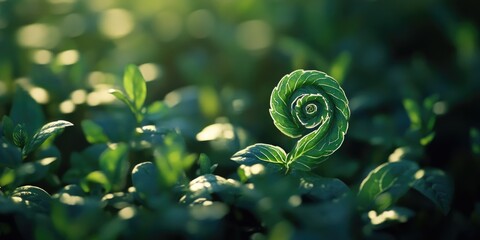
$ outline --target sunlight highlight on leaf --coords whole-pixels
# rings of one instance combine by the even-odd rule
[[[196,139],[199,141],[210,141],[218,139],[233,139],[235,135],[234,136],[233,126],[229,123],[216,123],[206,127],[200,132],[196,135]]]

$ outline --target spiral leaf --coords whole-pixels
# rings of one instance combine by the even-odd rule
[[[287,156],[287,161],[289,164],[294,162],[298,166],[303,166],[306,170],[323,161],[340,147],[343,142],[348,127],[348,123],[350,112],[347,99],[344,92],[337,82],[333,78],[322,72],[310,70],[311,71],[297,70],[283,77],[273,91],[271,96],[270,105],[270,114],[277,128],[286,135],[293,138],[302,137],[297,143],[294,148]]]
[[[292,138],[300,138],[291,152],[286,155],[282,154],[272,154],[273,152],[284,153],[283,149],[266,144],[256,144],[239,151],[233,156],[231,160],[247,159],[262,162],[273,162],[283,165],[287,170],[291,167],[300,170],[309,170],[317,164],[322,162],[340,147],[347,131],[350,112],[347,99],[343,90],[333,78],[322,72],[313,70],[306,71],[302,70],[297,70],[282,78],[277,86],[273,90],[270,101],[270,114],[276,127],[284,134]]]

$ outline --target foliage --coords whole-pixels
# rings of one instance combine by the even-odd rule
[[[262,161],[279,164],[288,172],[291,165],[293,169],[311,170],[314,165],[319,163],[338,149],[343,142],[347,130],[350,113],[348,106],[348,101],[343,90],[334,79],[322,72],[297,70],[281,79],[278,85],[272,92],[270,103],[270,113],[278,129],[287,136],[294,138],[302,136],[297,142],[293,150],[287,154],[279,147],[266,144],[258,144],[250,146],[234,155],[232,159],[242,163],[247,161],[249,165]]]
[[[301,1],[279,0],[251,1],[125,1],[99,1],[7,0],[0,3],[0,239],[406,239],[480,239],[480,183],[476,179],[480,165],[480,114],[478,107],[480,86],[479,15],[471,10],[480,8],[478,2],[432,1]]]

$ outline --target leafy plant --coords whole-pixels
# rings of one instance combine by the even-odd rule
[[[309,171],[316,165],[322,162],[339,148],[343,142],[347,130],[350,113],[347,99],[343,90],[333,78],[322,72],[297,70],[283,77],[273,91],[270,100],[270,114],[276,127],[284,134],[292,138],[300,138],[288,155],[281,147],[261,143],[250,146],[234,154],[232,159],[242,164],[252,165],[261,162],[280,165],[288,173],[291,169]]]
[[[0,140],[0,187],[8,192],[23,184],[36,182],[46,178],[56,178],[55,174],[49,173],[58,161],[60,157],[57,149],[52,145],[52,141],[57,134],[67,127],[73,126],[73,124],[64,120],[55,121],[44,124],[38,121],[43,119],[43,114],[39,109],[39,105],[20,88],[17,93],[19,103],[13,104],[10,114],[11,118],[7,115],[3,116],[1,124],[2,133]],[[32,111],[29,113],[23,113],[20,108]],[[31,126],[42,126],[36,129]],[[25,118],[28,114],[34,114]],[[29,118],[38,118],[33,120]]]
[[[89,238],[110,239],[138,237],[147,238],[153,236],[188,238],[211,238],[218,235],[217,226],[224,226],[221,236],[228,236],[232,230],[242,237],[277,238],[281,236],[316,238],[347,239],[352,237],[350,230],[356,214],[363,215],[362,227],[367,230],[366,236],[379,229],[409,220],[415,213],[410,208],[396,205],[413,188],[429,199],[445,214],[449,212],[453,194],[452,180],[441,169],[421,168],[418,162],[408,160],[402,155],[376,167],[363,180],[356,195],[341,179],[321,176],[311,170],[324,161],[342,145],[348,126],[350,111],[345,93],[333,78],[322,72],[311,70],[297,70],[283,77],[273,91],[270,100],[270,114],[276,127],[287,136],[298,139],[289,153],[275,145],[259,143],[248,146],[234,154],[231,159],[239,164],[236,173],[227,177],[216,172],[221,163],[213,163],[207,154],[190,153],[182,136],[174,129],[158,129],[161,114],[168,110],[163,102],[157,101],[149,105],[145,104],[146,90],[145,80],[136,66],[128,65],[124,71],[123,86],[126,93],[116,90],[109,91],[128,107],[126,114],[133,114],[135,121],[123,139],[116,139],[108,129],[95,120],[85,119],[80,124],[86,140],[91,145],[79,152],[72,153],[70,157],[71,166],[61,178],[52,172],[59,155],[54,152],[51,140],[59,131],[73,124],[63,120],[47,123],[36,129],[29,128],[27,122],[19,117],[16,105],[11,110],[17,116],[15,122],[7,116],[3,116],[0,175],[0,213],[24,223],[30,231],[19,234],[26,238],[81,239]],[[412,116],[418,113],[406,107],[411,117],[413,133],[434,131],[432,123],[426,128]],[[51,195],[42,188],[31,184],[46,181],[59,190]],[[36,108],[35,102],[26,96],[23,104]],[[199,169],[191,169],[196,162]],[[96,224],[99,219],[104,223]]]
[[[125,93],[119,90],[113,89],[110,90],[110,93],[123,102],[129,107],[131,111],[134,115],[138,124],[143,120],[145,111],[144,104],[146,98],[147,92],[145,80],[141,74],[137,66],[133,65],[128,65],[125,69],[123,80],[123,85]]]

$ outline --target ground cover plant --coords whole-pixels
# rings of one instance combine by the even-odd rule
[[[0,3],[0,239],[446,239],[476,239],[480,237],[480,186],[477,178],[480,165],[479,96],[478,14],[471,12],[479,4],[442,1],[389,2],[305,1],[149,1],[7,0]]]

